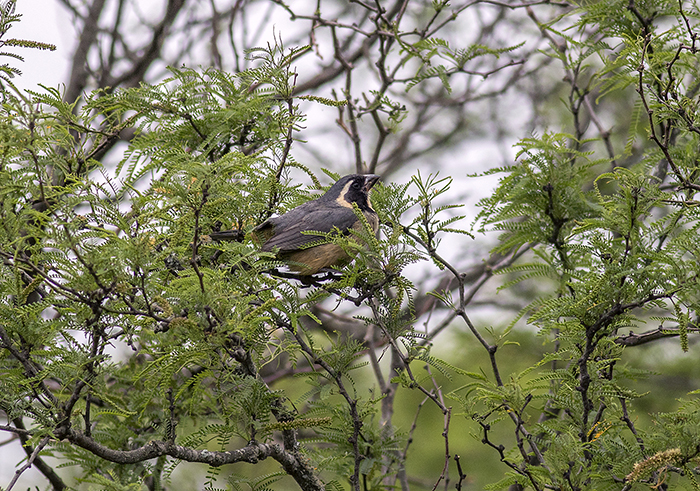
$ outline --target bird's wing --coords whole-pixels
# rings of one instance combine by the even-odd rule
[[[332,206],[326,205],[312,209],[295,209],[284,215],[273,219],[274,235],[263,245],[263,250],[270,251],[276,248],[283,252],[298,250],[307,244],[320,240],[319,236],[315,234],[304,234],[303,231],[316,231],[322,233],[328,233],[336,226],[343,234],[358,220],[352,209],[341,206]]]

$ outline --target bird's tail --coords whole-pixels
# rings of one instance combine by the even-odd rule
[[[209,233],[208,236],[211,240],[220,242],[223,241],[233,241],[242,242],[245,237],[245,232],[241,230],[236,229],[229,230]]]

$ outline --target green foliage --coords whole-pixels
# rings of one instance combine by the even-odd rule
[[[355,261],[343,269],[300,278],[272,253],[261,251],[251,232],[274,213],[283,213],[313,198],[322,187],[319,178],[290,152],[305,121],[298,99],[335,108],[355,111],[355,100],[295,94],[294,61],[311,47],[285,49],[280,42],[250,51],[251,68],[234,75],[213,69],[170,68],[170,77],[156,85],[93,92],[80,101],[64,101],[61,91],[47,88],[40,92],[5,91],[0,113],[0,409],[31,446],[79,468],[78,483],[112,489],[158,488],[183,461],[208,463],[205,489],[268,490],[289,475],[304,489],[386,489],[407,483],[405,463],[423,404],[440,411],[445,457],[435,488],[448,477],[456,402],[488,457],[503,464],[503,474],[485,489],[629,489],[644,485],[660,488],[670,473],[679,485],[697,487],[700,416],[696,391],[675,410],[644,420],[638,405],[647,395],[639,382],[650,374],[632,365],[630,353],[640,345],[673,336],[683,352],[692,350],[700,311],[698,125],[697,8],[683,2],[589,2],[538,28],[553,43],[548,62],[560,62],[571,91],[562,99],[572,116],[571,128],[546,129],[519,141],[515,163],[485,172],[502,177],[492,195],[480,201],[471,232],[459,227],[468,212],[451,198],[453,178],[416,172],[405,185],[387,182],[375,187],[371,198],[382,225],[376,234],[357,206],[354,210],[362,227],[344,235],[336,229],[318,239],[342,247]],[[378,14],[375,21],[403,54],[402,64],[418,61],[417,75],[403,82],[408,89],[437,77],[447,92],[471,60],[502,55],[522,46],[452,48],[447,41],[416,32],[401,34]],[[607,131],[588,139],[579,114],[582,109],[632,89],[637,94],[627,127],[613,141]],[[459,323],[486,357],[482,366],[436,357],[432,344],[438,333]],[[477,269],[449,259],[444,251],[475,238],[472,232],[498,235],[491,256]],[[380,140],[386,138],[407,115],[384,86],[363,109],[381,123]],[[513,316],[493,298],[496,322],[471,321],[472,299],[489,279],[497,292],[518,299]],[[400,428],[392,422],[396,393],[419,395],[412,426]],[[104,152],[132,128],[121,159],[112,166],[102,161]],[[279,463],[254,478],[226,464],[259,464],[270,457]],[[427,293],[408,271],[421,262],[438,287]],[[535,331],[539,345],[530,355],[512,339],[522,330]],[[12,1],[2,10],[0,41],[16,18]],[[449,3],[434,0],[428,27],[444,13]],[[6,39],[1,46],[48,48],[40,43]],[[209,234],[230,229],[234,240],[215,243]],[[0,67],[0,77],[10,88],[15,69]],[[329,332],[344,322],[364,332]],[[365,375],[371,368],[377,381],[368,387]],[[639,335],[654,321],[660,326]]]
[[[477,58],[489,56],[497,58],[502,54],[516,50],[523,46],[524,42],[502,48],[494,49],[484,45],[473,44],[465,48],[453,49],[446,40],[433,37],[419,40],[418,42],[411,44],[402,43],[402,47],[408,54],[404,62],[410,61],[413,57],[420,59],[420,69],[407,84],[407,91],[427,80],[437,78],[449,94],[452,90],[449,79],[465,70],[465,65]],[[436,60],[450,65],[436,64]],[[440,6],[436,10],[440,10]]]
[[[395,458],[396,440],[385,438],[374,419],[380,399],[367,399],[353,388],[350,373],[362,366],[362,344],[339,337],[318,338],[301,319],[316,319],[311,306],[330,295],[377,307],[366,321],[380,325],[390,335],[410,340],[413,332],[402,310],[410,303],[414,285],[400,273],[408,265],[425,258],[407,243],[399,224],[387,225],[387,233],[376,237],[360,210],[356,210],[365,230],[346,236],[327,236],[357,257],[345,272],[304,291],[298,278],[287,279],[276,269],[285,266],[250,240],[249,231],[275,212],[283,212],[311,198],[313,193],[291,180],[291,169],[300,170],[318,184],[318,179],[285,151],[303,118],[291,94],[292,56],[277,47],[254,52],[257,67],[235,76],[214,70],[171,69],[171,77],[157,85],[91,93],[81,105],[64,103],[60,92],[50,89],[4,106],[0,118],[8,123],[2,137],[0,236],[3,261],[0,305],[3,385],[0,408],[11,417],[30,417],[35,421],[34,440],[57,431],[76,431],[107,449],[146,448],[152,440],[175,442],[183,447],[223,452],[242,445],[271,444],[277,436],[307,429],[332,450],[316,454],[317,463],[344,476],[359,462],[365,479],[381,480],[380,466],[386,454]],[[160,460],[158,466],[107,462],[88,449],[57,441],[51,450],[81,468],[80,481],[114,489],[138,488],[151,472],[163,472],[167,480],[177,461]],[[300,413],[287,402],[287,394],[269,388],[259,370],[281,357],[290,357],[294,364],[322,365],[326,370],[314,372],[316,387]],[[114,170],[97,161],[100,149],[114,141],[126,126],[137,130]],[[397,219],[412,204],[390,187],[376,191],[382,212]],[[268,489],[273,481],[230,478],[229,488]],[[208,232],[231,228],[239,231],[240,240],[217,244],[208,238]],[[363,421],[360,449],[347,442],[350,434],[359,440],[357,421]],[[338,386],[353,405],[338,404]],[[61,380],[59,389],[47,389],[45,380]],[[305,462],[309,459],[296,447],[287,450]],[[219,473],[211,470],[208,483],[212,487]]]
[[[533,251],[529,260],[498,270],[511,278],[500,287],[505,290],[525,282],[548,280],[550,295],[540,295],[520,314],[554,345],[538,365],[502,384],[485,381],[474,382],[461,389],[464,395],[453,394],[483,427],[486,441],[493,426],[515,423],[517,440],[515,448],[502,450],[501,458],[513,471],[489,489],[503,489],[517,482],[538,489],[552,486],[558,489],[617,489],[621,478],[660,484],[670,467],[682,467],[697,457],[697,445],[682,446],[682,426],[695,417],[684,411],[678,419],[659,416],[654,427],[641,430],[632,420],[628,410],[641,395],[628,384],[640,375],[626,365],[621,334],[645,325],[652,309],[665,312],[662,322],[672,324],[684,351],[688,349],[688,330],[700,307],[696,298],[698,276],[696,246],[686,239],[697,231],[698,216],[688,188],[697,176],[694,151],[687,151],[697,138],[682,102],[695,89],[677,81],[697,78],[697,66],[689,67],[684,60],[692,53],[689,40],[687,17],[697,14],[679,11],[676,3],[664,6],[682,22],[663,33],[640,38],[640,31],[652,29],[652,18],[662,14],[619,4],[618,17],[610,16],[611,2],[598,2],[581,7],[580,27],[594,25],[608,36],[619,36],[626,42],[595,76],[599,81],[602,98],[632,85],[637,87],[641,97],[635,108],[649,112],[648,131],[654,144],[636,165],[605,171],[616,156],[599,157],[597,152],[580,150],[591,145],[570,135],[548,133],[521,141],[517,164],[489,172],[505,174],[492,196],[481,201],[477,230],[502,232],[495,252],[506,255],[524,249]],[[665,163],[671,167],[671,185],[662,185],[653,171]],[[518,463],[517,451],[534,453],[537,469]],[[527,409],[539,400],[544,412],[535,425]],[[642,121],[634,115],[627,152]],[[672,140],[662,138],[658,132],[677,127]],[[606,46],[584,46],[599,54],[610,54]],[[677,437],[667,438],[667,430]]]

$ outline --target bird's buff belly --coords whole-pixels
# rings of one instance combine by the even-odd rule
[[[320,269],[335,266],[342,266],[348,263],[351,258],[341,247],[335,244],[323,244],[302,250],[285,253],[280,255],[280,259],[287,261],[290,269],[297,272],[302,275],[309,275],[317,273]]]

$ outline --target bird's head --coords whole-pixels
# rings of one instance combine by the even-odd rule
[[[363,211],[368,211],[372,210],[369,198],[369,192],[374,185],[381,177],[373,174],[360,175],[362,174],[354,174],[341,177],[327,192],[323,197],[325,200],[332,200],[343,206],[352,208],[352,203],[357,203],[358,207]]]

